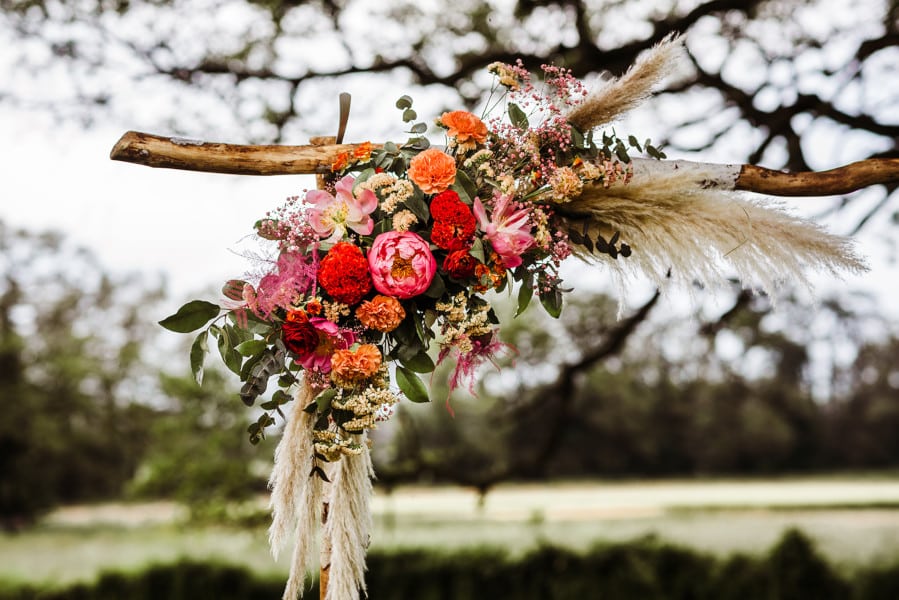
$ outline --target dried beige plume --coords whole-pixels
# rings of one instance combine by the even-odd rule
[[[682,37],[671,34],[638,58],[635,63],[622,77],[608,81],[603,86],[589,94],[585,100],[566,115],[567,120],[579,129],[584,132],[611,121],[640,104],[651,95],[653,87],[675,70],[684,53]]]
[[[271,490],[270,507],[272,511],[272,523],[269,529],[269,540],[272,553],[276,559],[292,532],[296,537],[289,578],[283,598],[292,600],[302,595],[302,587],[306,578],[307,568],[312,562],[315,534],[320,517],[322,502],[322,481],[317,477],[311,476],[314,456],[312,434],[316,416],[302,410],[311,402],[314,394],[310,386],[304,381],[296,395],[294,407],[275,452],[275,461],[269,484]]]
[[[365,591],[365,555],[370,542],[372,523],[370,503],[374,473],[366,437],[363,432],[356,441],[362,445],[362,452],[357,455],[344,456],[335,466],[331,487],[331,497],[327,522],[323,533],[331,545],[330,575],[326,600],[342,600],[359,597],[359,590]]]
[[[726,282],[731,268],[745,285],[773,293],[784,281],[808,283],[806,273],[809,268],[836,273],[866,271],[864,261],[855,253],[851,240],[827,232],[816,224],[789,214],[781,205],[766,204],[730,190],[739,171],[733,165],[707,165],[685,161],[667,161],[635,160],[633,180],[626,184],[619,182],[605,188],[600,185],[587,185],[580,197],[557,207],[557,214],[562,218],[564,230],[581,234],[586,230],[593,241],[600,234],[607,242],[615,232],[620,232],[620,240],[632,248],[632,256],[615,260],[605,255],[594,255],[583,245],[574,247],[575,252],[583,257],[606,262],[615,268],[621,286],[634,274],[642,272],[661,285],[669,274],[673,281],[688,285],[695,282],[712,285]]]

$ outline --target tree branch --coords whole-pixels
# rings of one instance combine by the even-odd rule
[[[123,135],[111,151],[110,159],[153,167],[208,172],[248,175],[319,174],[329,172],[331,166],[341,152],[351,152],[358,144],[325,145],[321,146],[238,145],[165,137],[131,131]],[[668,171],[689,168],[716,173],[715,179],[707,177],[696,184],[706,187],[754,192],[782,196],[817,196],[845,194],[871,185],[899,183],[899,158],[880,158],[861,161],[828,171],[788,173],[751,165],[721,165],[683,161],[662,161],[634,159],[635,177],[656,177]]]

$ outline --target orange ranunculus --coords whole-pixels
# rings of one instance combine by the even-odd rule
[[[405,312],[399,301],[393,297],[381,295],[376,295],[372,300],[363,302],[356,310],[356,316],[366,328],[386,333],[395,330],[405,317]]]
[[[371,156],[373,148],[372,144],[369,140],[358,145],[353,151],[353,157],[356,161],[361,162],[368,161]]]
[[[337,156],[331,165],[331,172],[338,172],[342,170],[348,166],[349,158],[349,152],[340,152]]]
[[[412,158],[407,174],[410,180],[426,194],[435,194],[445,191],[455,181],[456,169],[455,160],[437,148],[429,148]]]
[[[455,140],[456,145],[463,151],[473,150],[479,144],[484,144],[486,140],[488,131],[486,125],[477,117],[471,113],[466,111],[457,110],[445,113],[440,117],[439,122],[448,129],[447,135]]]
[[[363,382],[378,372],[382,362],[382,357],[378,348],[372,344],[362,344],[355,351],[347,349],[335,351],[331,358],[331,377],[338,385],[349,386]]]

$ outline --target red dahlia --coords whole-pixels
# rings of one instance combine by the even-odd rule
[[[462,202],[457,193],[451,190],[447,190],[436,195],[432,200],[430,204],[430,212],[432,217],[435,221],[451,219],[453,214],[459,210],[457,205],[462,205],[463,209],[468,207]]]
[[[319,267],[318,282],[331,298],[338,302],[352,306],[359,303],[362,299],[371,289],[372,283],[367,261],[359,247],[351,243],[341,242],[333,246],[322,260]]]
[[[475,230],[475,223],[473,222],[462,225],[456,225],[441,221],[435,223],[431,232],[431,241],[441,249],[452,251],[466,249],[472,247]]]
[[[480,262],[465,249],[461,249],[449,253],[443,263],[443,270],[452,278],[461,280],[470,278],[474,275],[476,267]]]

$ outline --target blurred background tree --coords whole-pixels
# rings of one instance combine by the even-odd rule
[[[145,385],[155,377],[143,360],[147,340],[153,336],[153,324],[147,323],[140,312],[161,297],[160,288],[133,278],[116,280],[107,275],[86,250],[71,248],[59,236],[14,230],[0,223],[0,396],[3,400],[0,428],[0,523],[7,528],[27,524],[43,511],[60,503],[106,498],[120,494],[141,459],[148,442],[148,419],[152,416]]]

